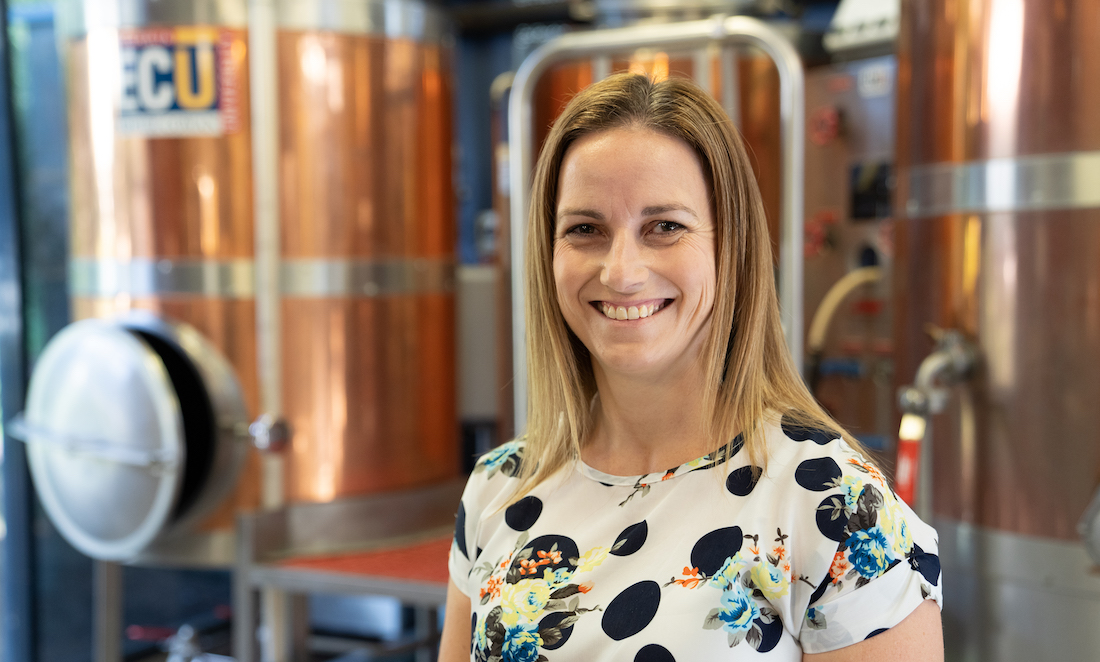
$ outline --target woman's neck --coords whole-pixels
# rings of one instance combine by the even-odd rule
[[[595,427],[582,452],[582,458],[589,466],[613,475],[637,475],[667,470],[706,454],[714,449],[703,410],[704,375],[701,369],[688,370],[676,375],[664,375],[661,379],[608,373],[594,365],[598,396],[594,405]]]

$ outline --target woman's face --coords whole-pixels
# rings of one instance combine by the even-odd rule
[[[557,203],[553,262],[558,302],[566,322],[591,353],[598,372],[657,377],[693,368],[705,337],[716,289],[715,228],[708,187],[697,154],[683,141],[643,128],[618,128],[584,136],[569,147],[562,162]]]

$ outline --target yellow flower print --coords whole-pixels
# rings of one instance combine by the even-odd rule
[[[757,588],[761,590],[765,597],[770,600],[786,595],[789,589],[789,580],[782,569],[766,562],[760,562],[750,569],[750,575]]]
[[[845,491],[845,504],[850,511],[854,511],[857,500],[863,491],[863,487],[865,482],[862,478],[850,475],[844,477],[841,484]]]
[[[542,579],[548,583],[553,588],[558,588],[568,584],[572,578],[573,572],[568,568],[560,568],[553,570],[548,568],[544,570]]]
[[[905,556],[912,547],[912,536],[903,512],[896,499],[890,494],[886,499],[886,506],[879,511],[879,524],[885,533],[891,537],[893,550],[896,556],[900,558]]]
[[[502,586],[501,597],[501,603],[505,612],[512,611],[524,616],[529,620],[537,620],[539,614],[545,607],[550,598],[551,588],[545,580],[539,579],[525,579],[514,584]]]
[[[578,559],[576,573],[587,572],[602,564],[608,556],[609,548],[603,547],[597,547],[587,551]]]

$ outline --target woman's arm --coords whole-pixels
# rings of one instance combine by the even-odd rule
[[[944,658],[942,627],[939,608],[933,600],[926,600],[899,624],[872,638],[844,648],[825,653],[803,655],[803,662],[941,662]]]
[[[471,630],[470,626],[471,606],[470,599],[460,591],[453,581],[449,581],[448,586],[444,625],[440,643],[439,662],[461,662],[470,660]]]

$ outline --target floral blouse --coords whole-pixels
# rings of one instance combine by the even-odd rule
[[[800,660],[802,652],[824,652],[854,644],[898,624],[927,598],[942,602],[936,534],[893,494],[881,473],[833,434],[798,427],[785,419],[769,422],[764,429],[769,456],[766,474],[749,465],[740,437],[716,452],[664,472],[627,477],[605,474],[577,461],[505,509],[524,458],[524,442],[509,442],[480,458],[460,502],[449,563],[452,581],[472,600],[470,659],[480,662],[538,662],[558,660],[632,660],[639,662],[749,659],[764,653],[773,659]]]

